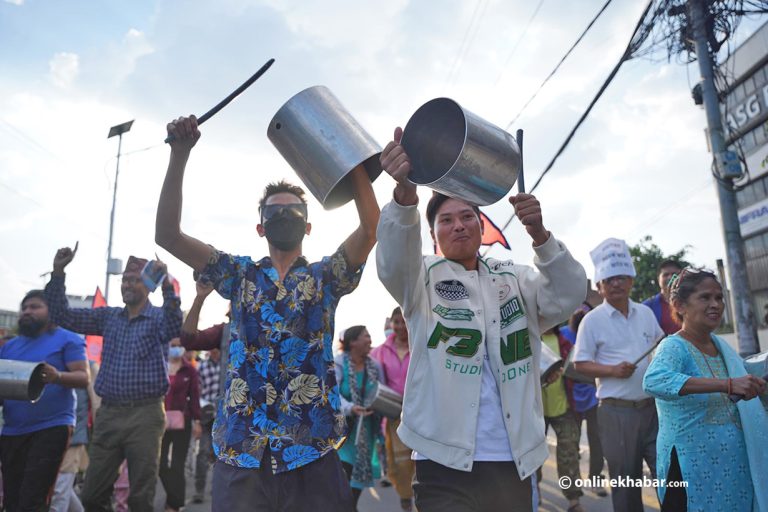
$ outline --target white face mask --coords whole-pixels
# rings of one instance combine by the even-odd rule
[[[386,329],[384,332],[385,338],[387,338],[391,336],[394,332],[393,329]]]
[[[181,358],[184,354],[185,350],[184,347],[178,346],[173,346],[169,348],[169,358]]]

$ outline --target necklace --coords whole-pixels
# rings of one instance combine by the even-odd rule
[[[723,406],[730,416],[732,421],[737,427],[741,428],[741,424],[737,417],[734,413],[735,404],[731,403],[724,395],[723,393],[718,393],[723,403]],[[708,355],[696,347],[702,355],[712,377],[713,378],[718,378],[715,374],[708,360]],[[722,354],[717,354],[721,356],[722,358]],[[727,373],[727,367],[726,370]]]

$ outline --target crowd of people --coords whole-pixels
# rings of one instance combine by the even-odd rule
[[[42,376],[47,388],[38,402],[5,400],[0,448],[4,510],[152,511],[158,478],[166,493],[166,512],[180,511],[186,504],[186,466],[190,451],[195,454],[194,503],[206,501],[209,471],[213,511],[354,511],[362,492],[385,475],[395,488],[401,509],[427,512],[535,510],[540,500],[541,467],[549,456],[547,429],[555,431],[557,473],[574,484],[561,487],[570,512],[582,512],[578,445],[585,420],[589,447],[589,477],[601,480],[606,460],[610,479],[642,479],[644,462],[651,476],[668,481],[657,489],[661,510],[768,510],[768,488],[759,481],[768,469],[768,453],[761,444],[768,437],[768,416],[758,396],[766,394],[766,380],[747,373],[742,359],[716,334],[724,309],[722,286],[714,274],[665,261],[658,270],[660,293],[642,305],[629,299],[636,271],[625,242],[609,238],[591,253],[597,291],[592,290],[583,267],[544,224],[540,202],[531,194],[512,195],[508,201],[530,237],[535,267],[479,256],[483,225],[476,205],[435,192],[426,206],[426,223],[439,255],[423,255],[417,187],[406,179],[411,167],[399,127],[381,155],[381,165],[396,183],[391,200],[380,210],[366,171],[358,166],[349,177],[359,221],[357,228],[328,256],[311,263],[302,254],[302,241],[311,231],[303,189],[285,182],[269,184],[258,202],[258,234],[268,242],[268,255],[259,259],[227,253],[190,236],[180,229],[184,167],[200,135],[195,117],[170,122],[171,155],[157,210],[156,242],[192,269],[197,294],[185,317],[164,263],[153,262],[162,275],[163,307],[152,306],[142,272],[148,260],[129,257],[121,280],[123,307],[70,309],[65,292],[65,272],[77,249],[59,249],[46,290],[32,290],[22,299],[18,334],[0,349],[0,360],[45,361]],[[365,325],[345,326],[334,355],[335,311],[342,297],[354,293],[374,244],[378,277],[399,306],[388,317],[390,328],[383,343],[372,350],[372,336]],[[599,496],[611,495],[614,511],[643,510],[641,487],[602,484],[589,489]],[[228,321],[202,329],[198,326],[202,305],[213,290],[229,301]],[[374,404],[383,385],[402,396],[402,415],[386,417]],[[541,376],[542,346],[566,360],[566,370]],[[103,336],[101,365],[88,364],[82,335]],[[85,473],[81,488],[76,494],[76,475]]]

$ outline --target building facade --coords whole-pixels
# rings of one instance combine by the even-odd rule
[[[721,109],[727,147],[741,162],[745,178],[736,182],[738,187],[736,194],[741,233],[744,243],[747,271],[754,310],[759,326],[768,327],[768,232],[768,24],[765,24],[733,52],[720,68],[721,74],[725,80],[725,87],[720,83]]]

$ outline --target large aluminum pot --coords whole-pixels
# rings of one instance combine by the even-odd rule
[[[403,396],[393,390],[387,386],[381,383],[377,383],[375,391],[369,407],[378,413],[384,416],[395,419],[399,418],[401,413],[402,408]]]
[[[0,399],[7,400],[15,400],[35,402],[39,399],[42,394],[45,385],[43,379],[44,363],[40,363],[2,359],[0,362]]]
[[[503,198],[515,184],[522,161],[519,148],[514,136],[461,107],[457,102],[448,98],[437,98],[426,103],[415,112],[406,125],[401,142],[411,161],[411,171],[408,177],[414,184],[427,186],[446,195],[464,200],[478,206],[493,204]]]
[[[763,378],[768,374],[768,351],[746,357],[744,361],[745,367],[748,373],[758,377]]]
[[[267,133],[269,139],[297,174],[316,199],[327,209],[333,209],[346,203],[353,198],[351,183],[347,175],[361,163],[365,168],[371,181],[375,180],[382,170],[379,158],[382,149],[378,144],[349,113],[329,89],[323,86],[315,86],[304,90],[293,96],[280,108],[271,121]]]
[[[540,372],[541,376],[541,385],[545,384],[548,377],[554,372],[562,368],[564,363],[563,359],[545,344],[543,342],[541,345]]]

